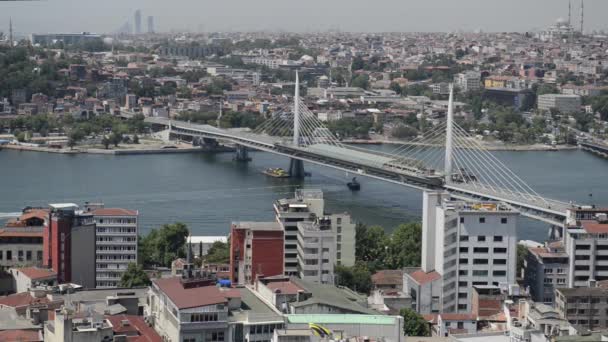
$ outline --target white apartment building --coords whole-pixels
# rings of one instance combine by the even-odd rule
[[[437,191],[428,191],[423,194],[423,216],[422,269],[414,272],[407,272],[404,276],[404,291],[411,294],[411,289],[423,289],[419,286],[433,281],[432,293],[415,293],[420,307],[439,308],[439,312],[456,313],[469,313],[472,308],[472,294],[473,286],[506,286],[516,283],[517,236],[516,230],[519,213],[497,202],[485,202],[469,203],[450,200],[449,193]],[[424,303],[437,297],[438,303]],[[440,276],[441,282],[437,284]]]
[[[566,280],[568,287],[585,287],[590,286],[590,282],[608,280],[608,215],[602,213],[597,215],[595,219],[591,220],[579,220],[576,225],[570,226],[566,229],[564,236],[564,245],[566,253],[569,255],[568,276]]]
[[[336,255],[336,246],[335,235],[331,229],[331,220],[328,218],[322,218],[314,222],[306,221],[298,222],[297,248],[299,277],[306,281],[325,284],[334,284],[334,267]]]
[[[578,95],[551,94],[538,95],[538,111],[550,111],[551,109],[555,109],[562,113],[572,113],[577,112],[581,110],[581,97]]]
[[[480,90],[481,86],[481,75],[479,72],[471,71],[466,71],[468,72],[456,74],[454,77],[454,82],[457,87],[463,92],[476,91]]]
[[[299,276],[298,265],[297,245],[298,233],[298,222],[313,222],[318,218],[328,219],[331,223],[331,231],[335,238],[335,263],[347,266],[353,266],[355,262],[355,225],[349,214],[344,213],[336,214],[324,214],[324,206],[323,191],[316,189],[300,189],[295,192],[295,197],[291,199],[282,199],[275,202],[274,207],[276,219],[284,228],[285,236],[285,275],[290,276]]]
[[[118,208],[104,208],[104,204],[86,204],[84,207],[92,213],[96,224],[96,288],[111,288],[119,286],[122,276],[125,272],[129,263],[137,263],[138,219],[138,211]]]

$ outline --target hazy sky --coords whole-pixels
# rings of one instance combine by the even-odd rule
[[[346,31],[448,31],[481,29],[485,31],[523,31],[546,27],[560,17],[568,18],[568,0],[304,0],[124,0],[49,0],[37,2],[9,2],[0,0],[0,31],[8,32],[8,16],[12,16],[16,32],[27,34],[33,32],[75,32],[88,31],[101,33],[114,31],[127,21],[132,21],[133,13],[138,8],[142,10],[142,25],[145,30],[147,15],[154,15],[158,31],[181,30],[227,31],[272,30],[305,31],[335,29]],[[585,0],[585,30],[607,29],[608,0]],[[573,0],[573,21],[578,28],[580,0]]]

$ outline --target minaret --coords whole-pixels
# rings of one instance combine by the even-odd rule
[[[12,21],[12,17],[10,17],[9,20],[9,42],[11,49],[13,46],[13,32]]]
[[[584,0],[581,0],[580,18],[580,30],[581,34],[583,34],[584,28]]]
[[[568,13],[568,23],[570,27],[572,25],[571,18],[571,0],[569,0]]]

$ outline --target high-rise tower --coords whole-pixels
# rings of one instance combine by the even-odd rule
[[[147,33],[153,33],[155,32],[154,25],[154,17],[152,16],[148,16],[147,19]]]
[[[135,34],[141,34],[141,12],[139,9],[135,11],[134,18]]]
[[[13,47],[13,29],[12,22],[12,18],[13,17],[9,18],[9,46],[12,47]]]
[[[584,0],[581,0],[580,17],[580,31],[582,35],[584,31]]]

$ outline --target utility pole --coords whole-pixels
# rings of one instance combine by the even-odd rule
[[[447,117],[446,134],[445,159],[445,165],[444,169],[445,177],[445,183],[451,183],[452,171],[452,161],[453,139],[453,85],[451,82],[448,89],[450,90],[449,97]]]

